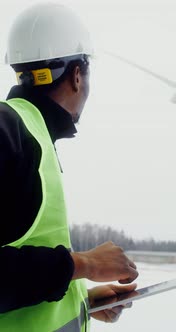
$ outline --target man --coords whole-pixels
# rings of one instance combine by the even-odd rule
[[[82,278],[87,278],[93,281],[107,282],[116,280],[122,283],[131,283],[138,275],[135,264],[125,255],[122,249],[110,242],[105,243],[89,251],[77,253],[72,251],[66,217],[66,212],[61,181],[61,172],[54,148],[54,144],[57,139],[68,137],[73,137],[76,131],[74,124],[78,121],[89,93],[89,59],[93,52],[88,33],[79,18],[69,9],[57,4],[48,4],[44,3],[30,8],[19,15],[13,24],[9,34],[6,58],[6,63],[11,65],[17,74],[19,85],[12,88],[6,101],[0,103],[0,202],[1,206],[0,237],[1,248],[0,253],[1,270],[0,285],[1,294],[0,299],[0,331],[28,332],[49,332],[53,331],[68,332],[88,331],[89,325],[89,319],[87,311],[88,301],[91,306],[97,298],[113,295],[120,292],[133,290],[137,285],[118,286],[114,285],[100,286],[87,291]],[[118,317],[119,308],[95,313],[92,317],[106,321],[113,321]]]

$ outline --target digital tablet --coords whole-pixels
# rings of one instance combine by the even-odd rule
[[[121,294],[108,298],[97,300],[95,306],[90,308],[87,312],[91,313],[102,310],[111,308],[116,306],[125,305],[134,301],[137,300],[150,296],[164,292],[171,290],[176,288],[176,279],[172,279],[167,281],[152,285],[139,289],[137,289],[133,291]]]

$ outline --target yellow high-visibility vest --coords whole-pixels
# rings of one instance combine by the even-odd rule
[[[32,103],[20,98],[15,98],[4,102],[13,108],[13,110],[19,114],[28,130],[39,143],[42,152],[39,170],[42,188],[42,202],[36,218],[28,231],[18,240],[7,245],[19,248],[24,245],[43,246],[54,248],[60,244],[69,249],[71,248],[69,232],[67,222],[66,210],[62,185],[61,173],[54,147],[43,119],[38,109]],[[7,332],[89,332],[89,321],[87,311],[87,290],[83,280],[73,280],[70,284],[65,296],[61,301],[43,302],[39,304],[7,312],[0,315],[0,331]]]

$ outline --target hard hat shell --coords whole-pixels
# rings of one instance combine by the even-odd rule
[[[7,51],[5,61],[8,64],[18,64],[64,57],[79,54],[83,54],[92,55],[93,49],[89,33],[87,29],[79,17],[75,13],[73,10],[60,4],[54,3],[42,3],[31,7],[22,12],[16,19],[12,25],[9,35],[7,46]]]

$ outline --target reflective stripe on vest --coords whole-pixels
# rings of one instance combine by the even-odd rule
[[[60,244],[64,245],[67,249],[71,247],[67,222],[65,203],[63,192],[61,175],[55,151],[45,123],[40,113],[36,107],[26,100],[19,98],[15,98],[4,102],[11,106],[19,115],[22,119],[27,129],[40,145],[42,154],[39,168],[39,172],[41,180],[42,190],[42,203],[37,216],[31,227],[24,236],[9,245],[19,248],[24,245],[43,246],[54,248]],[[83,280],[73,280],[70,284],[65,296],[62,300],[51,302],[43,302],[37,305],[23,308],[5,313],[0,315],[0,331],[26,332],[51,332],[55,331],[66,332],[87,332],[88,318],[86,300],[88,296],[86,288]]]
[[[83,323],[84,323],[85,311],[85,305],[86,304],[82,303],[81,304],[80,316],[74,319],[68,323],[66,325],[55,331],[53,332],[67,332],[80,331],[80,328]]]

